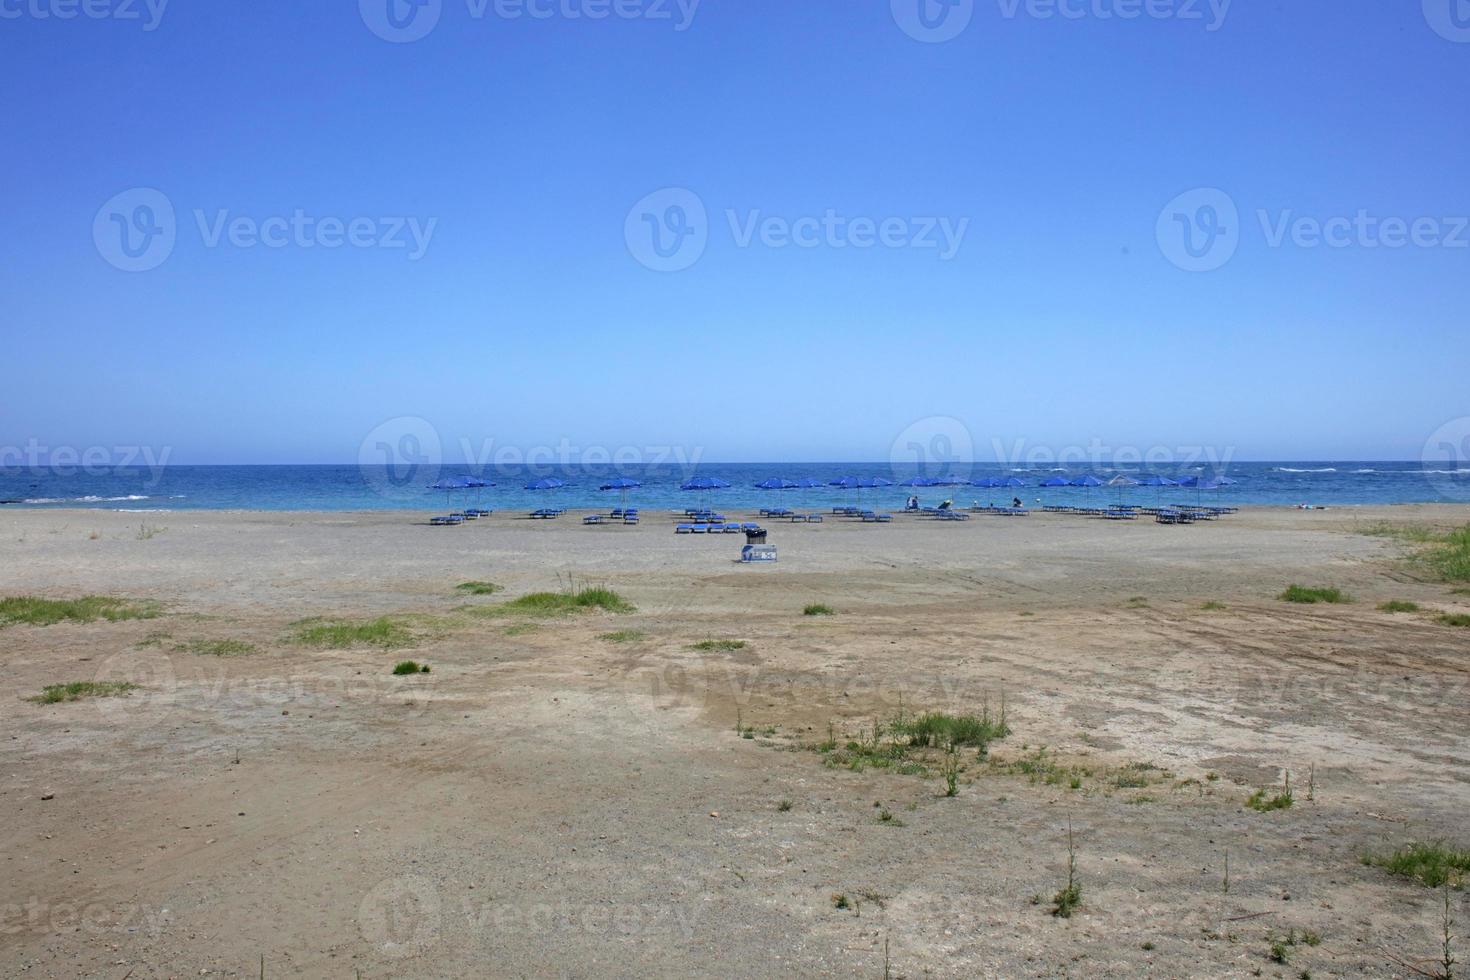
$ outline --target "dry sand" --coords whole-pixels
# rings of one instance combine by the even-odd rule
[[[778,565],[738,565],[739,538],[677,536],[663,513],[631,529],[500,517],[459,528],[426,528],[404,514],[6,512],[0,515],[0,595],[73,596],[97,593],[160,601],[160,619],[0,629],[0,975],[7,977],[258,977],[338,977],[884,977],[893,977],[1412,976],[1393,960],[1436,955],[1440,931],[1437,893],[1358,861],[1415,838],[1470,840],[1470,631],[1437,624],[1433,610],[1470,611],[1470,597],[1416,577],[1395,540],[1355,533],[1373,522],[1464,524],[1467,508],[1397,507],[1303,512],[1259,509],[1193,528],[1113,523],[1068,516],[772,527]],[[842,742],[903,711],[996,709],[1003,695],[1012,731],[983,761],[968,751],[955,799],[938,777],[832,767],[811,747],[834,729]],[[574,579],[614,587],[639,610],[544,619],[466,613]],[[290,641],[297,619],[403,615],[418,639],[403,649],[306,650]],[[41,706],[26,699],[49,683],[98,678],[140,683],[128,697]],[[1070,819],[1083,902],[1073,919],[1053,918],[1049,901],[1065,880]],[[1341,587],[1357,599],[1351,605],[1289,605],[1274,598],[1288,582]],[[1297,793],[1292,808],[1261,814],[1242,805],[1254,788],[1280,783],[1288,769]],[[1321,945],[1292,947],[1289,967],[1268,959],[1270,936],[1315,930]],[[1052,783],[1015,770],[1041,748],[1067,770]],[[226,658],[190,652],[199,640],[248,640],[258,651]],[[453,588],[467,579],[502,583],[505,595],[466,598]],[[388,669],[405,656],[432,664],[432,674],[395,679]],[[1387,598],[1418,601],[1421,614],[1379,613]],[[695,652],[693,642],[744,639],[740,650]],[[832,605],[833,617],[803,617],[808,602]],[[615,629],[644,633],[631,643],[598,638]]]

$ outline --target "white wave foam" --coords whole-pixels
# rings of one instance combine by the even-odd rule
[[[1433,469],[1420,471],[1423,473],[1428,474],[1451,475],[1470,475],[1470,469],[1460,469],[1450,470]]]
[[[131,502],[152,499],[146,495],[131,495],[108,497],[93,495],[72,498],[37,498],[25,499],[21,503],[35,505],[48,504],[83,503],[116,502]]]
[[[1274,467],[1275,472],[1292,473],[1336,473],[1337,469],[1332,467],[1324,468],[1311,468],[1301,469],[1282,467]]]

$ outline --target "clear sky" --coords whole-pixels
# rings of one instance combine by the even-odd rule
[[[706,460],[884,460],[903,431],[934,416],[959,418],[985,458],[994,445],[1217,446],[1241,459],[1416,458],[1433,430],[1470,412],[1470,114],[1470,11],[1436,0],[1276,0],[1213,6],[1200,0],[960,0],[953,10],[930,0],[710,0],[434,0],[320,0],[293,4],[112,0],[0,0],[1,157],[0,322],[7,358],[0,398],[0,444],[171,447],[173,462],[349,462],[372,429],[399,415],[427,418],[455,457],[457,444],[696,447]],[[1314,242],[1311,223],[1337,220],[1335,246]],[[1395,248],[1394,219],[1418,237]]]

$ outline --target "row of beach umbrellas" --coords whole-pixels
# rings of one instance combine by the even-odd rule
[[[850,490],[880,489],[893,486],[909,488],[926,488],[966,486],[981,488],[1024,488],[1032,485],[1016,477],[963,480],[957,477],[941,478],[913,477],[896,483],[880,477],[844,477],[825,482],[809,478],[797,481],[781,478],[772,478],[753,485],[755,489],[780,491],[831,488]],[[1040,481],[1036,486],[1043,488],[1079,487],[1094,488],[1106,485],[1120,488],[1137,486],[1158,487],[1182,487],[1200,490],[1214,490],[1237,482],[1230,478],[1192,476],[1177,480],[1153,474],[1145,474],[1136,479],[1121,473],[1106,482],[1091,474],[1068,480],[1059,476]],[[431,485],[429,489],[448,493],[496,487],[495,483],[476,477],[458,477],[441,480]],[[733,485],[719,477],[695,477],[679,485],[682,491],[705,492],[728,488]],[[620,491],[624,505],[629,490],[641,488],[641,481],[619,478],[598,486],[601,491]],[[571,485],[557,478],[544,478],[525,485],[527,491],[547,491],[561,489]]]

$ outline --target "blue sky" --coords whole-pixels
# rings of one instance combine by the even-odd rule
[[[0,238],[0,317],[10,361],[0,405],[0,444],[170,447],[173,462],[351,462],[373,428],[400,415],[428,419],[453,459],[459,445],[689,446],[711,460],[884,460],[901,433],[934,417],[960,419],[983,459],[1001,445],[1213,446],[1240,459],[1416,458],[1433,430],[1470,412],[1470,229],[1470,139],[1461,102],[1470,73],[1470,38],[1434,4],[1355,1],[1211,5],[1204,0],[1131,0],[1156,15],[1124,19],[1130,0],[1068,0],[1069,17],[1035,1],[975,0],[963,31],[938,44],[911,35],[913,0],[807,3],[707,0],[618,0],[626,16],[588,17],[613,0],[535,0],[550,17],[530,17],[516,1],[442,0],[435,26],[417,41],[384,40],[383,0],[291,4],[168,3],[154,23],[144,0],[90,0],[105,17],[58,17],[81,0],[0,0],[0,77],[8,92],[0,170],[8,232]],[[136,187],[156,189],[174,211],[172,251],[148,271],[122,271],[115,233],[137,217]],[[667,225],[670,187],[702,207],[701,252],[677,272],[647,268],[637,229]],[[1192,271],[1169,227],[1205,228],[1199,189],[1217,189],[1238,213],[1208,271]],[[1281,222],[1355,219],[1338,248],[1313,243],[1310,223],[1272,243]],[[301,213],[315,228],[271,247],[253,242],[251,229]],[[815,229],[830,210],[843,224],[804,247],[780,244],[783,228]],[[406,241],[411,247],[322,247],[356,219],[364,242]],[[1418,225],[1421,244],[1386,247],[1383,219]],[[890,243],[857,247],[863,221],[890,227]],[[948,224],[958,248],[921,247]],[[769,218],[771,233],[742,242],[743,229]],[[222,214],[243,230],[211,239]],[[429,232],[420,256],[406,228]]]

